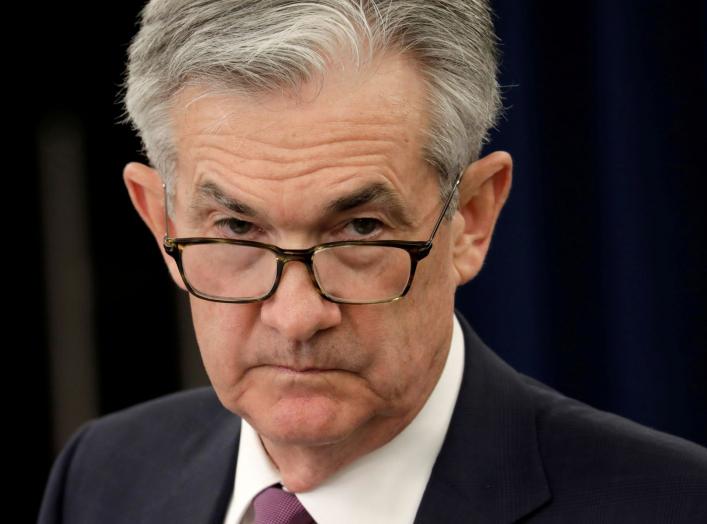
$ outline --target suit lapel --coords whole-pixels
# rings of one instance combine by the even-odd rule
[[[516,372],[486,347],[462,316],[457,312],[464,333],[465,349],[465,369],[457,402],[443,446],[437,459],[415,520],[416,524],[438,523],[442,522],[507,523],[514,522],[549,500],[551,495],[546,481],[538,448],[534,408]]]

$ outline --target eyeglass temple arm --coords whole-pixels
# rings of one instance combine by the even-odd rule
[[[165,232],[163,241],[168,244],[170,240],[169,229],[168,204],[166,184],[163,183],[162,185],[164,197],[164,204],[165,226]]]
[[[457,176],[453,184],[449,195],[444,206],[442,211],[439,216],[429,237],[427,242],[430,243],[434,237],[444,218],[451,203],[465,171],[463,168]]]

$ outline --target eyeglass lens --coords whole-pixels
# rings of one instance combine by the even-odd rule
[[[323,292],[332,298],[352,302],[365,302],[391,299],[400,295],[406,287],[411,272],[411,258],[405,249],[387,246],[345,245],[317,250],[312,259],[316,279]],[[236,300],[256,299],[267,295],[275,284],[278,262],[276,253],[265,248],[221,243],[185,244],[182,254],[182,263],[185,277],[195,291],[213,298]]]

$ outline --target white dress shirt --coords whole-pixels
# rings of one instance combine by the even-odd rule
[[[439,380],[422,409],[405,429],[385,445],[359,458],[339,471],[313,490],[297,494],[298,499],[318,524],[409,524],[413,522],[434,464],[446,434],[462,380],[464,361],[464,346],[463,335],[458,320],[454,317],[451,345],[445,365]],[[234,491],[223,524],[253,524],[252,499],[262,490],[281,481],[280,474],[267,455],[255,430],[243,419],[237,461]]]

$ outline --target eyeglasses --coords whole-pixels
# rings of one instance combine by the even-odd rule
[[[165,234],[163,242],[165,251],[175,260],[187,290],[195,296],[210,301],[229,303],[251,303],[265,300],[275,293],[287,262],[298,261],[304,263],[315,288],[322,297],[332,302],[344,304],[376,304],[396,301],[405,296],[411,286],[418,263],[428,255],[432,247],[432,241],[450,205],[463,174],[463,170],[455,180],[448,197],[427,241],[378,240],[374,241],[339,241],[320,244],[307,249],[283,249],[274,245],[254,241],[203,237],[169,238],[166,187],[163,183],[165,206]]]

